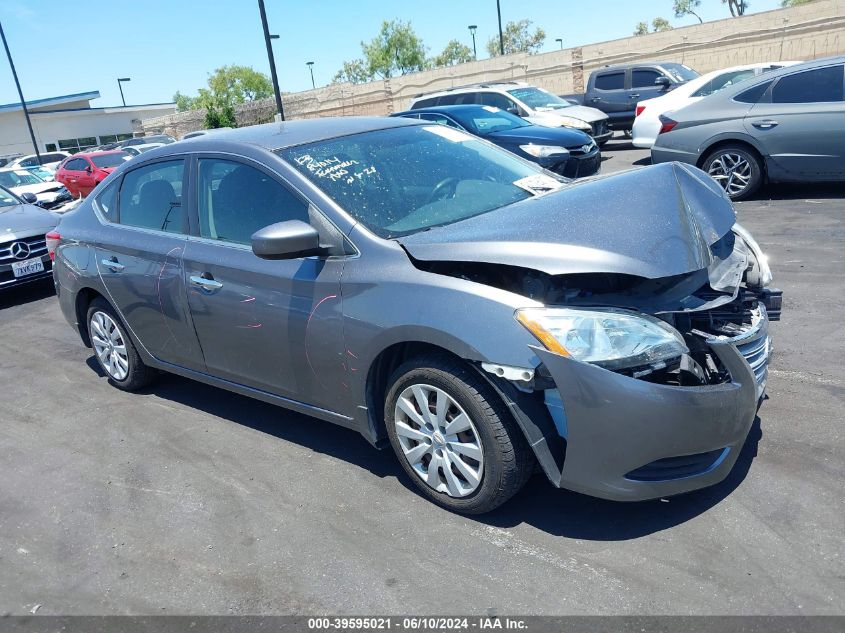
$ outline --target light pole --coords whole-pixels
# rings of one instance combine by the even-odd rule
[[[123,107],[124,105],[125,108],[126,104],[122,87],[122,82],[127,82],[131,81],[131,78],[125,77],[127,78],[118,78],[117,80],[120,91]]]
[[[500,4],[500,0],[497,0],[498,25],[499,31],[500,53],[504,57],[504,41],[502,27],[501,11]]]
[[[473,59],[477,61],[476,39],[475,35],[476,33],[477,25],[469,25],[468,28],[470,32],[472,37],[473,47]]]
[[[42,164],[40,153],[37,144],[26,104],[22,92],[16,71],[7,41],[0,21],[0,33],[12,72],[19,96],[34,150],[39,164]]]
[[[266,47],[271,73],[272,80],[277,108],[281,120],[284,121],[285,119],[276,70],[273,52],[271,43],[271,39],[278,39],[278,35],[274,38],[270,34],[265,9],[264,0],[258,0],[259,7]]]
[[[563,39],[561,38],[556,38],[555,42],[559,43],[560,47],[560,50],[563,50]]]
[[[316,89],[314,78],[313,69],[314,61],[309,61],[305,63],[308,66],[310,73],[312,84],[312,89]]]

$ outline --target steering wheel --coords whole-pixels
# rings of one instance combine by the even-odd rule
[[[454,196],[460,180],[455,177],[446,177],[437,184],[432,191],[426,203],[431,203]]]

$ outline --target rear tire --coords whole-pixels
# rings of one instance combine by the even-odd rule
[[[89,336],[98,364],[107,377],[110,383],[121,390],[134,391],[147,386],[156,378],[157,372],[143,363],[119,316],[109,303],[100,297],[91,302],[87,312],[87,324]]]
[[[738,144],[721,146],[708,154],[702,164],[702,169],[708,173],[726,192],[731,200],[737,201],[746,199],[753,195],[760,187],[763,181],[763,168],[760,158],[756,153],[745,146]]]
[[[459,361],[441,355],[429,355],[405,362],[392,375],[385,405],[385,422],[391,446],[405,471],[423,495],[444,508],[463,514],[479,514],[491,511],[504,503],[520,490],[533,472],[534,457],[521,431],[499,396],[483,378]]]

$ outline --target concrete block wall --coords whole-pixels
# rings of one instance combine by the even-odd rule
[[[356,115],[384,115],[405,109],[415,95],[472,83],[508,80],[527,81],[559,94],[582,92],[591,71],[606,64],[652,60],[681,62],[703,73],[739,64],[783,60],[808,60],[845,53],[845,0],[818,0],[802,6],[759,13],[679,28],[664,32],[603,42],[535,55],[519,54],[499,57],[362,84],[333,84],[313,90],[282,95],[287,119]],[[165,132],[180,136],[186,132],[202,128],[204,113],[188,112],[144,121],[141,125],[147,134]],[[239,107],[237,111],[238,125],[246,125],[272,120],[275,104],[272,98]]]

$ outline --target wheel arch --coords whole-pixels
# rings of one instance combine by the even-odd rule
[[[95,289],[90,287],[82,287],[77,291],[75,301],[75,313],[80,336],[84,345],[90,348],[91,344],[87,321],[87,313],[91,304],[95,299],[100,298],[108,302],[108,300],[105,296]]]
[[[767,164],[761,148],[750,137],[742,136],[740,137],[727,137],[711,139],[700,153],[696,166],[701,169],[704,169],[704,164],[708,156],[717,149],[728,146],[741,146],[746,148],[752,152],[758,158],[763,174],[763,178],[767,179]]]

